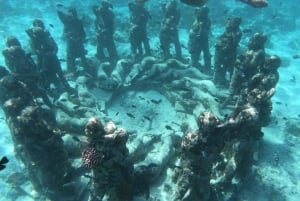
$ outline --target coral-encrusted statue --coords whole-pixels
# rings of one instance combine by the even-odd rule
[[[77,194],[74,186],[68,184],[74,182],[72,175],[73,170],[67,156],[61,136],[55,132],[55,117],[53,111],[37,104],[32,95],[31,89],[27,87],[26,83],[21,82],[18,77],[9,73],[4,67],[0,67],[0,100],[1,106],[5,114],[13,142],[16,155],[22,162],[30,180],[34,188],[42,198],[44,200],[57,200],[72,201],[76,200]]]
[[[90,201],[101,200],[117,201],[119,200],[126,201],[132,199],[133,179],[133,164],[129,158],[129,153],[126,144],[128,137],[126,130],[119,128],[112,122],[109,122],[104,126],[97,118],[93,117],[88,120],[84,131],[88,141],[88,147],[83,151],[82,156],[83,163],[89,168],[91,168],[93,172],[93,180],[92,191],[89,199]]]
[[[272,108],[272,104],[271,99],[275,93],[275,89],[276,85],[279,80],[279,74],[277,70],[281,66],[281,61],[279,57],[275,55],[273,55],[266,58],[264,64],[260,66],[258,72],[251,78],[247,87],[242,91],[237,104],[242,105],[246,103],[250,103],[252,105],[258,110],[260,119],[260,123],[265,126],[270,122],[270,116]]]
[[[233,68],[236,60],[237,52],[237,48],[241,39],[242,35],[242,31],[240,30],[241,18],[239,17],[231,17],[227,19],[227,20],[225,32],[220,36],[215,46],[214,75],[214,81],[215,83],[224,87],[228,86],[229,83],[226,79],[226,73],[228,72],[230,76],[231,77],[233,73]]]
[[[173,201],[193,201],[197,200],[206,201],[211,200],[210,177],[213,163],[223,147],[223,137],[219,134],[218,129],[218,125],[220,124],[220,120],[216,116],[209,112],[205,112],[199,115],[198,122],[199,129],[195,131],[190,130],[185,133],[182,140],[181,147],[182,153],[180,158],[181,162],[181,167],[176,184],[176,191],[174,196]]]

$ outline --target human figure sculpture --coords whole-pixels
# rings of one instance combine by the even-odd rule
[[[216,165],[212,172],[215,178],[217,178],[210,182],[217,192],[224,191],[224,189],[231,189],[231,199],[239,195],[237,191],[236,193],[234,186],[238,187],[246,176],[249,174],[254,160],[254,154],[257,150],[258,141],[262,138],[263,134],[261,130],[262,125],[259,119],[259,113],[257,109],[252,105],[247,103],[247,104],[237,107],[227,119],[223,123],[218,125],[219,133],[224,136],[225,146],[221,153],[222,157],[218,160],[214,162],[219,162],[219,165]],[[235,181],[232,180],[235,178]]]
[[[86,35],[84,29],[83,20],[78,17],[76,8],[72,7],[70,7],[67,12],[63,12],[62,10],[58,10],[57,13],[59,18],[64,25],[64,37],[66,38],[67,48],[66,46],[67,56],[67,71],[70,73],[75,73],[76,71],[75,59],[79,58],[81,59],[81,64],[83,67],[87,67],[86,51],[84,47],[84,43],[86,39]]]
[[[181,59],[182,59],[181,47],[179,39],[178,30],[177,26],[178,26],[180,19],[180,12],[177,8],[177,0],[173,0],[168,3],[163,5],[162,7],[163,13],[164,11],[164,16],[161,23],[161,27],[159,37],[161,46],[163,53],[163,57],[165,60],[170,58],[171,57],[170,48],[170,44],[174,44],[175,48],[176,58],[180,60]]]
[[[59,200],[74,201],[78,195],[74,186],[68,186],[64,184],[72,182],[76,183],[76,179],[71,176],[74,171],[68,159],[63,142],[56,126],[55,116],[52,110],[42,105],[36,103],[35,99],[32,95],[31,88],[28,88],[26,84],[20,81],[18,77],[6,71],[4,67],[0,67],[0,96],[1,108],[3,109],[11,135],[16,156],[23,163],[25,172],[27,170],[28,177],[34,188],[43,200]]]
[[[260,66],[259,70],[250,80],[247,88],[242,91],[238,101],[237,105],[241,105],[249,103],[256,107],[259,113],[260,122],[264,126],[268,125],[270,121],[270,117],[272,108],[272,103],[271,99],[275,92],[275,87],[279,80],[279,75],[278,71],[277,71],[281,64],[281,61],[279,57],[275,55],[271,55],[265,59],[264,65]]]
[[[191,201],[200,200],[207,201],[213,198],[212,191],[210,184],[210,179],[212,167],[213,163],[223,147],[223,137],[218,132],[218,126],[221,122],[218,117],[209,112],[205,112],[200,114],[197,120],[198,126],[198,130],[194,131],[189,129],[184,135],[182,140],[181,147],[182,153],[180,157],[180,168],[176,184],[176,190],[173,199],[175,201]]]
[[[108,60],[113,64],[115,64],[118,57],[116,48],[113,36],[115,29],[114,14],[111,10],[112,6],[108,0],[102,0],[101,5],[102,6],[95,6],[93,7],[93,11],[96,17],[95,22],[95,28],[97,39],[97,50],[96,57],[101,61],[106,61],[107,57],[104,52],[105,48],[107,50],[109,59]]]
[[[30,55],[25,52],[17,38],[13,36],[11,36],[6,39],[6,44],[7,48],[5,48],[2,52],[6,64],[17,81],[24,83],[28,87],[35,98],[42,98],[46,105],[50,107],[54,107],[53,106],[47,94],[45,88],[41,84],[41,77],[37,67]]]
[[[242,33],[239,27],[241,22],[241,18],[239,17],[233,17],[227,19],[226,27],[225,31],[219,38],[217,43],[215,47],[215,51],[214,72],[214,83],[221,86],[225,87],[229,85],[230,79],[233,73],[233,70],[236,59],[237,53],[237,48],[241,39],[242,35]],[[229,75],[229,80],[226,80],[226,73],[230,74]]]
[[[102,124],[97,118],[93,117],[88,120],[88,121],[85,127],[85,136],[87,137],[88,143],[87,148],[82,153],[82,158],[84,165],[91,169],[93,174],[93,181],[92,190],[89,201],[103,200],[114,201],[128,201],[132,200],[133,180],[133,164],[130,159],[128,150],[126,147],[126,143],[128,139],[128,135],[125,129],[121,128],[117,128],[113,122],[108,122],[104,127]]]
[[[191,56],[191,66],[199,68],[202,72],[209,73],[211,72],[211,57],[209,49],[209,36],[211,24],[211,22],[208,16],[209,11],[209,7],[203,7],[201,8],[196,8],[195,11],[195,18],[190,30],[189,34],[188,49]],[[202,52],[204,61],[203,65],[200,64],[200,58]]]
[[[30,44],[33,51],[37,56],[37,65],[42,79],[46,89],[50,92],[50,84],[53,83],[56,88],[56,98],[64,91],[72,92],[71,88],[67,81],[61,68],[60,62],[57,56],[58,48],[57,44],[52,37],[49,31],[45,29],[43,21],[39,19],[35,19],[33,22],[33,27],[26,30],[26,32],[30,38]]]
[[[265,54],[264,45],[267,40],[267,36],[265,34],[261,33],[255,33],[250,39],[248,43],[248,50],[244,53],[238,57],[234,67],[233,74],[230,81],[229,90],[229,95],[228,97],[222,105],[222,107],[226,106],[232,99],[234,95],[240,95],[242,89],[246,88],[252,76],[254,76],[258,71],[259,67],[263,65],[265,58]]]
[[[129,38],[131,46],[131,54],[133,58],[138,60],[143,58],[142,57],[145,55],[151,55],[151,51],[147,34],[147,26],[148,22],[151,17],[148,11],[144,6],[145,0],[136,0],[132,2],[127,3],[131,14],[130,19],[130,23]]]

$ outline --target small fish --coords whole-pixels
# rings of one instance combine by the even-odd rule
[[[134,119],[135,118],[137,118],[131,113],[126,113],[127,116]]]
[[[159,100],[151,99],[150,101],[155,104],[158,104],[162,102],[162,100],[160,98]]]
[[[54,25],[53,24],[49,24],[50,27],[53,28],[54,28]]]
[[[169,167],[172,169],[184,169],[182,167],[174,164],[170,164]]]
[[[170,130],[174,131],[174,130],[171,126],[167,125],[164,127],[168,130]]]
[[[74,136],[71,138],[75,141],[80,142],[80,139],[78,137]]]
[[[188,47],[186,45],[182,44],[181,44],[181,46],[183,49],[187,49],[188,51]]]
[[[276,13],[275,12],[272,16],[273,19],[277,17],[279,15]]]
[[[77,110],[81,107],[79,105],[75,105],[73,108],[75,110]]]
[[[66,98],[62,98],[58,100],[61,102],[67,102],[67,99]]]
[[[215,98],[213,99],[217,102],[219,102],[221,101],[217,98]]]
[[[243,33],[252,33],[252,29],[248,28],[244,28],[246,29],[243,29]]]
[[[60,3],[57,3],[56,6],[59,7],[64,7],[64,5]]]
[[[115,116],[118,116],[119,114],[119,112],[117,112],[116,111]]]
[[[138,96],[141,100],[145,100],[145,98],[141,96]]]
[[[293,59],[299,59],[300,57],[300,55],[293,55]]]
[[[176,125],[180,127],[182,125],[174,121],[171,122],[171,123]]]
[[[142,117],[149,121],[151,121],[153,120],[149,117],[145,115]]]
[[[296,78],[294,74],[290,79],[291,82],[295,83],[296,82]]]
[[[186,86],[181,86],[183,87],[178,87],[178,90],[186,92],[190,92],[191,90],[191,88]]]
[[[286,120],[287,120],[287,117],[284,117],[281,119]]]
[[[274,102],[279,105],[281,105],[283,103],[279,101]]]
[[[136,105],[131,105],[132,108],[136,108]]]
[[[76,183],[78,182],[71,181],[73,182],[69,182],[62,185],[63,188],[73,187],[79,184]]]
[[[6,156],[2,157],[2,158],[0,162],[0,172],[2,170],[6,167],[5,164],[7,164],[9,161],[7,157]]]

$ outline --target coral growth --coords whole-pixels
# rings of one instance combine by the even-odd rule
[[[89,147],[83,151],[82,154],[82,158],[83,164],[87,167],[91,169],[96,167],[100,164],[102,159],[103,159],[103,155],[98,151],[94,148],[93,147]]]

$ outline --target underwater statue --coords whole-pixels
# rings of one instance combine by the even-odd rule
[[[209,37],[211,25],[211,21],[208,15],[209,15],[209,8],[207,7],[203,7],[201,8],[196,8],[194,12],[194,21],[190,29],[189,36],[188,45],[188,49],[191,56],[191,66],[199,68],[202,72],[209,74],[211,71],[211,56],[209,48]],[[203,54],[203,58],[204,62],[203,65],[199,63],[201,54]]]
[[[277,71],[281,64],[281,59],[276,55],[271,55],[266,58],[263,65],[259,66],[258,72],[250,79],[248,85],[241,93],[239,97],[237,105],[242,105],[248,102],[253,105],[257,109],[259,113],[260,122],[264,127],[270,123],[271,119],[272,103],[271,99],[275,92],[275,87],[279,80],[279,75],[278,71]]]
[[[170,47],[171,44],[174,44],[174,46],[176,54],[176,58],[180,60],[181,58],[182,60],[181,45],[179,39],[179,35],[177,27],[180,21],[180,12],[177,6],[177,1],[172,0],[168,3],[163,5],[162,8],[164,15],[163,19],[162,19],[160,32],[159,37],[164,57],[165,60],[171,58]]]
[[[130,11],[130,22],[129,35],[129,39],[131,47],[131,54],[133,58],[138,60],[143,58],[143,56],[147,55],[147,56],[151,55],[151,51],[149,41],[147,30],[147,26],[148,22],[151,18],[151,16],[149,12],[144,6],[144,5],[146,1],[142,0],[134,0],[136,1],[131,1],[128,3],[128,7]]]
[[[75,201],[77,196],[75,186],[67,184],[74,182],[72,174],[75,170],[69,161],[61,136],[57,131],[55,115],[53,111],[45,106],[42,102],[37,103],[36,99],[33,95],[32,88],[28,87],[26,83],[19,79],[19,77],[12,73],[9,73],[4,67],[0,67],[0,103],[9,127],[16,157],[23,163],[24,169],[27,173],[29,180],[32,184],[35,191],[46,200],[56,200]],[[4,168],[8,161],[5,157],[0,160],[0,170]]]
[[[85,166],[92,170],[93,178],[91,193],[89,201],[103,200],[112,201],[120,201],[118,200],[127,201],[132,200],[133,192],[133,163],[130,161],[129,154],[126,144],[128,139],[128,134],[124,128],[117,128],[115,124],[111,121],[104,125],[97,118],[93,117],[88,120],[88,121],[85,127],[85,134],[87,138],[88,144],[82,153],[82,161]]]
[[[76,67],[75,62],[76,58],[80,58],[81,60],[81,64],[84,68],[85,67],[87,66],[87,62],[86,55],[87,52],[84,47],[84,43],[86,39],[86,34],[84,28],[83,20],[79,18],[77,12],[76,8],[72,7],[68,8],[67,11],[59,7],[58,6],[57,14],[60,20],[64,25],[64,29],[63,33],[66,40],[67,65],[67,72],[70,73],[75,73],[76,71]]]
[[[226,80],[226,73],[229,73],[230,77],[232,76],[233,72],[233,66],[235,65],[237,54],[237,49],[240,41],[242,37],[242,31],[240,30],[241,18],[239,17],[231,17],[227,19],[226,26],[224,33],[220,36],[215,46],[214,69],[214,83],[223,87],[224,87],[228,86],[228,82],[230,82]]]
[[[105,0],[103,0],[100,6],[93,6],[93,11],[96,17],[95,22],[95,28],[97,39],[97,50],[96,57],[101,61],[107,61],[107,60],[112,63],[116,63],[118,56],[116,46],[114,40],[113,35],[115,31],[115,16],[113,12],[112,11],[113,6],[112,5],[109,1]],[[108,55],[108,59],[105,54],[105,50],[106,48]]]
[[[265,50],[264,46],[267,40],[267,36],[265,34],[261,33],[256,33],[249,39],[248,46],[248,50],[241,55],[238,56],[234,67],[232,76],[230,81],[229,90],[229,94],[230,94],[227,99],[223,104],[222,102],[222,107],[226,106],[230,100],[232,100],[233,95],[240,95],[241,91],[246,87],[247,87],[248,83],[252,77],[253,76],[257,73],[260,66],[264,64],[265,58]]]
[[[175,193],[173,196],[173,201],[191,201],[198,200],[205,201],[214,200],[214,194],[210,184],[210,177],[213,164],[216,160],[224,145],[223,142],[224,140],[218,129],[221,124],[221,120],[216,116],[209,112],[203,112],[197,117],[198,130],[188,130],[184,135],[181,142],[180,169],[177,173],[178,174],[175,181],[176,189]]]
[[[41,83],[46,90],[50,93],[50,84],[54,84],[56,91],[52,91],[52,95],[57,97],[66,90],[71,93],[74,91],[69,84],[64,76],[57,54],[58,50],[58,46],[51,35],[49,31],[46,29],[43,21],[39,19],[35,19],[33,22],[33,27],[26,29],[26,32],[30,38],[30,45],[32,50],[37,58],[37,63],[38,71],[41,77]]]

